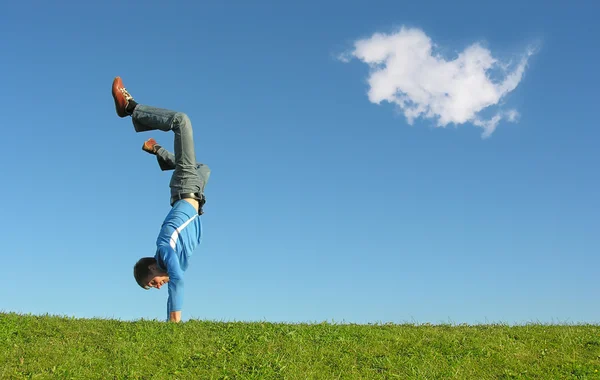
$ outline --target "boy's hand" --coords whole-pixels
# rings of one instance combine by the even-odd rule
[[[173,322],[180,322],[181,318],[181,311],[176,311],[174,312],[170,312],[170,321]]]

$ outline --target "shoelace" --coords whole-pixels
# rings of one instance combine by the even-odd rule
[[[126,88],[123,87],[119,89],[127,101],[128,101],[134,98],[127,92]]]

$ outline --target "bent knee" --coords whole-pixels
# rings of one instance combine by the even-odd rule
[[[174,121],[180,125],[187,125],[191,126],[191,121],[187,114],[182,112],[176,112],[174,116]]]

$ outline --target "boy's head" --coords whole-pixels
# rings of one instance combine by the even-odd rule
[[[152,257],[146,257],[139,260],[134,266],[134,276],[138,285],[145,289],[155,288],[160,289],[162,285],[169,282],[169,275],[158,267],[156,259]]]

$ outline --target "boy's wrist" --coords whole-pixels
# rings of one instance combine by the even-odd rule
[[[173,311],[175,312],[170,312],[170,321],[173,322],[180,322],[181,318],[181,311]]]

